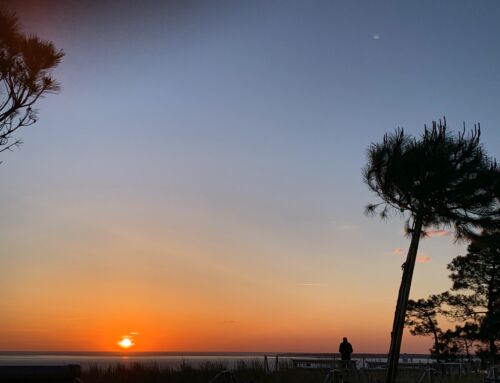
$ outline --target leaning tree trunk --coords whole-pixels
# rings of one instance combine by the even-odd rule
[[[397,303],[391,335],[391,342],[388,359],[388,363],[386,377],[386,383],[395,383],[400,353],[401,344],[407,307],[411,285],[412,278],[418,249],[419,242],[422,230],[422,215],[417,215],[414,220],[412,234],[411,243],[407,255],[406,261],[404,265],[402,279],[399,291]]]

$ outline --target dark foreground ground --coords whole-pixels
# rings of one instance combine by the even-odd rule
[[[200,367],[194,368],[187,364],[182,365],[177,368],[162,367],[152,364],[134,364],[130,366],[118,365],[110,367],[99,367],[95,366],[83,371],[81,380],[85,383],[215,383],[328,383],[334,382],[331,378],[327,380],[328,369],[295,369],[288,365],[283,364],[278,371],[266,371],[261,363],[255,362],[249,363],[241,362],[233,369],[229,371],[223,364],[219,363],[208,362]],[[402,383],[483,383],[483,375],[478,373],[466,375],[442,376],[433,376],[423,371],[413,370],[415,371],[402,371],[398,380]],[[383,371],[359,371],[354,373],[345,373],[344,382],[363,383],[370,383],[383,382]]]

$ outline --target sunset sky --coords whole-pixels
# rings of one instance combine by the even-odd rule
[[[361,180],[368,145],[399,126],[417,135],[426,123],[445,115],[452,129],[481,122],[483,141],[490,155],[500,159],[500,2],[496,1],[116,1],[35,1],[0,1],[0,6],[17,13],[24,30],[54,42],[67,53],[55,75],[62,84],[62,92],[39,102],[39,123],[21,133],[25,145],[13,153],[1,154],[0,225],[0,350],[116,350],[123,335],[133,338],[136,351],[288,351],[337,352],[342,336],[348,336],[356,352],[387,352],[401,269],[409,242],[403,233],[403,220],[396,216],[385,222],[363,215],[365,205],[376,200]],[[411,294],[414,299],[450,288],[445,264],[465,250],[446,232],[437,232],[422,243]],[[427,352],[431,339],[405,336],[401,352]]]

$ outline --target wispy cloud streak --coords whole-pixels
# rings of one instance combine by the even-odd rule
[[[432,258],[430,256],[424,255],[420,255],[422,256],[417,256],[416,261],[418,263],[428,263],[432,261]]]
[[[450,236],[454,233],[448,230],[444,230],[440,229],[442,230],[432,230],[426,231],[426,235],[429,237],[437,237]]]

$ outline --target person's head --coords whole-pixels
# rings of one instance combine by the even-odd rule
[[[343,337],[343,342],[347,342],[348,341],[346,337]]]

